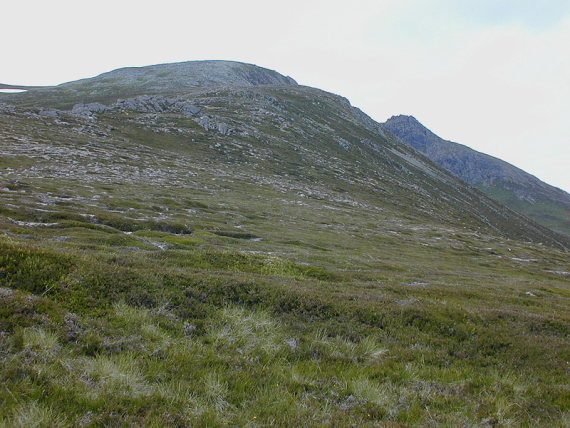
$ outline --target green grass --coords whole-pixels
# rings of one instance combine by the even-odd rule
[[[2,162],[0,222],[0,427],[297,427],[565,427],[570,423],[569,365],[570,299],[568,252],[537,242],[541,233],[527,235],[522,223],[495,207],[479,210],[477,199],[462,200],[461,190],[408,169],[404,171],[392,158],[379,158],[359,140],[380,138],[354,123],[330,96],[310,90],[244,90],[237,95],[227,89],[195,94],[210,113],[242,120],[243,133],[228,140],[190,125],[186,134],[165,132],[164,127],[185,127],[184,119],[163,117],[157,125],[134,113],[120,118],[104,116],[90,124],[71,118],[66,126],[24,115],[0,116],[0,130],[7,154]],[[288,114],[283,120],[258,114],[258,103],[275,97]],[[358,148],[351,152],[337,146],[328,127]],[[279,132],[280,138],[250,129],[252,122]],[[105,138],[77,130],[88,125],[110,134]],[[498,234],[479,217],[487,214],[503,235]],[[445,194],[453,203],[433,196]],[[227,104],[226,96],[240,104]]]
[[[517,198],[514,193],[501,189],[496,186],[489,187],[483,186],[479,186],[480,190],[489,196],[536,221],[537,222],[551,229],[563,234],[570,235],[570,211],[562,205],[557,205],[548,201],[536,201],[532,203],[521,199]]]
[[[501,276],[491,276],[477,290],[459,283],[412,287],[397,280],[407,272],[391,273],[391,280],[369,281],[338,272],[334,280],[292,275],[286,269],[260,273],[258,261],[235,254],[239,263],[226,264],[229,253],[220,253],[222,263],[210,252],[206,258],[211,265],[197,265],[191,251],[161,267],[147,264],[154,252],[142,256],[134,250],[121,249],[122,257],[65,255],[52,248],[34,249],[2,244],[2,363],[0,396],[6,410],[1,421],[7,426],[77,426],[80,422],[86,426],[176,426],[183,423],[195,426],[308,425],[375,426],[380,422],[388,426],[476,426],[487,419],[498,426],[562,426],[570,408],[570,395],[566,389],[568,349],[564,344],[570,332],[566,316],[557,311],[570,299],[566,283],[542,276],[540,297],[526,296],[524,282],[507,286]],[[37,260],[46,260],[45,266],[38,270]]]

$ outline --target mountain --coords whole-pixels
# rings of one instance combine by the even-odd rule
[[[463,145],[445,140],[436,135],[411,116],[400,115],[391,117],[382,125],[388,130],[441,166],[501,203],[547,227],[570,236],[570,194],[562,190],[547,184],[528,173],[506,162],[491,156],[481,153]]]
[[[353,202],[387,210],[405,212],[418,220],[450,224],[568,248],[569,238],[563,238],[494,202],[381,130],[380,126],[341,97],[311,88],[298,86],[293,80],[272,71],[245,64],[221,61],[206,61],[120,69],[92,78],[64,84],[57,87],[7,96],[15,104],[45,106],[39,115],[60,117],[67,122],[86,118],[93,133],[100,134],[106,143],[113,145],[118,135],[143,134],[138,139],[131,137],[132,145],[152,137],[154,147],[162,140],[176,138],[178,147],[198,165],[205,159],[203,169],[208,171],[210,162],[223,166],[227,173],[254,183],[262,177],[269,182],[277,182],[288,191],[308,189],[308,193],[325,201],[350,200],[360,194],[365,201]],[[72,158],[58,159],[56,168],[67,172]],[[48,132],[66,134],[73,130],[73,126],[55,126]],[[69,112],[47,109],[62,106],[73,106]],[[198,137],[202,144],[183,144]],[[299,168],[305,169],[307,162],[310,169],[300,175]],[[92,174],[88,166],[81,174]],[[135,96],[127,99],[118,98],[126,94]],[[51,158],[49,168],[55,168]],[[79,100],[85,103],[72,104]]]
[[[568,265],[568,239],[497,203],[402,141],[340,96],[297,84],[283,75],[251,65],[225,62],[198,62],[119,70],[90,79],[0,97],[0,382],[0,426],[101,427],[107,426],[214,427],[244,426],[305,427],[446,426],[565,426],[570,410],[567,383],[570,291]]]
[[[18,104],[22,104],[29,100],[32,105],[43,105],[64,108],[68,108],[79,102],[105,102],[141,95],[162,94],[173,94],[199,87],[218,87],[223,86],[246,87],[262,85],[297,85],[293,79],[268,69],[249,64],[230,61],[192,61],[188,62],[155,65],[144,67],[131,67],[114,70],[95,77],[62,84],[56,87],[39,88],[14,98]]]

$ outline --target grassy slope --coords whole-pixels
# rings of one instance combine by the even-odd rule
[[[513,192],[508,191],[496,186],[479,186],[478,188],[487,195],[521,213],[543,225],[557,232],[568,235],[570,228],[570,211],[559,205],[546,201],[539,201],[532,203],[517,198]]]
[[[265,142],[272,152],[246,138],[227,145],[213,132],[206,133],[189,120],[171,116],[158,124],[140,123],[142,118],[129,114],[124,117],[102,117],[96,125],[80,122],[55,126],[55,120],[16,115],[4,118],[0,227],[0,331],[0,397],[2,409],[0,426],[187,426],[442,427],[567,426],[570,422],[568,303],[570,299],[568,253],[548,247],[499,238],[466,213],[463,224],[431,199],[398,194],[397,176],[386,166],[373,195],[359,173],[340,161],[333,167],[315,161],[315,168],[301,169],[314,152],[304,151],[298,158],[278,144],[279,131],[288,134],[277,120],[260,119],[257,126],[277,138]],[[178,135],[156,129],[183,127],[189,133]],[[324,144],[299,133],[303,146]],[[225,107],[208,98],[212,113]],[[223,116],[240,118],[236,106]],[[342,169],[343,181],[329,172]],[[354,131],[345,123],[347,139]]]

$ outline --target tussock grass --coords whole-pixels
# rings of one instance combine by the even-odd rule
[[[236,307],[228,307],[221,310],[218,316],[212,319],[207,325],[208,336],[216,346],[227,347],[235,350],[240,353],[246,354],[255,353],[261,353],[272,356],[279,354],[284,348],[284,335],[277,322],[269,316],[267,312],[258,310],[252,310]]]
[[[362,363],[372,363],[380,359],[388,350],[379,344],[377,340],[372,337],[368,336],[356,341],[340,336],[331,337],[325,329],[318,329],[311,338],[309,346],[314,354],[329,358]]]
[[[135,356],[123,353],[119,355],[110,357],[106,356],[98,356],[93,359],[86,361],[85,370],[87,375],[93,379],[93,385],[101,391],[118,395],[125,395],[134,397],[147,396],[152,393],[152,389],[144,377],[138,365],[139,361]]]
[[[390,408],[394,409],[397,408],[397,391],[393,391],[393,386],[379,383],[366,378],[360,378],[349,381],[350,390],[354,395],[356,397],[381,406],[385,408]]]
[[[193,168],[216,138],[205,134],[195,138],[159,134],[149,139],[147,132],[118,120],[111,123],[124,136],[137,135],[137,171],[150,162],[153,173],[181,170],[180,176],[152,177],[151,182],[95,182],[92,186],[64,179],[25,176],[28,166],[39,162],[10,160],[10,168],[23,168],[20,180],[6,183],[0,216],[0,426],[167,427],[474,427],[560,427],[570,425],[570,395],[568,388],[569,286],[567,253],[550,248],[488,235],[470,218],[455,226],[437,200],[405,200],[397,180],[382,182],[381,199],[359,184],[357,172],[346,169],[341,182],[330,176],[330,165],[307,173],[311,182],[298,178],[299,159],[284,150],[281,158],[294,166],[288,179],[248,182],[241,166],[229,176],[220,176],[210,167],[243,152],[241,148]],[[346,126],[343,137],[352,144],[374,137],[356,130],[341,117],[326,117],[330,126]],[[96,146],[121,153],[116,159],[131,159],[132,147],[120,139],[98,140]],[[299,132],[299,148],[326,144],[327,139],[307,139]],[[417,203],[441,219],[421,217],[410,206]],[[237,142],[257,147],[262,143],[252,137],[235,136]],[[156,151],[174,150],[177,155],[157,160]],[[58,223],[49,227],[18,224],[8,218],[23,222]],[[43,142],[53,131],[36,123]],[[61,142],[64,154],[78,144]],[[367,157],[355,152],[354,158],[365,163]],[[92,137],[81,137],[86,148]],[[322,115],[327,106],[314,106]]]
[[[6,306],[2,316],[12,324],[25,313],[38,314],[26,319],[29,324],[1,336],[3,365],[0,375],[6,387],[0,394],[7,410],[0,419],[3,426],[74,426],[138,425],[163,427],[189,424],[193,426],[327,426],[331,424],[367,426],[479,426],[488,422],[504,427],[531,426],[537,418],[561,427],[568,418],[566,408],[569,399],[562,367],[557,373],[556,354],[546,360],[537,343],[526,337],[512,334],[511,324],[526,320],[523,312],[509,319],[503,331],[495,324],[493,335],[488,334],[488,319],[474,316],[460,308],[432,303],[423,308],[393,305],[393,317],[371,317],[365,302],[354,303],[341,297],[327,300],[319,292],[293,295],[271,289],[278,282],[260,283],[256,275],[237,281],[233,276],[188,283],[177,273],[164,284],[159,295],[148,294],[157,275],[123,275],[116,265],[117,258],[105,255],[94,269],[84,264],[81,274],[84,279],[67,292],[38,297],[25,291],[3,291],[0,297]],[[73,293],[82,296],[81,284],[91,287],[96,277],[97,283],[117,286],[113,293],[99,293],[101,308],[78,307]],[[551,323],[541,326],[542,340],[558,343],[560,325]],[[131,268],[144,273],[138,261],[139,254],[128,261]],[[413,288],[418,298],[426,299],[424,288]],[[79,315],[70,315],[64,306],[71,304]],[[400,301],[399,289],[395,288],[393,300]],[[456,294],[446,292],[447,299],[458,299]],[[329,286],[319,280],[314,287]],[[69,283],[69,275],[59,280]]]
[[[34,350],[47,354],[55,352],[59,346],[59,340],[56,334],[53,333],[40,327],[31,327],[29,328],[21,329],[16,332],[17,341],[20,339],[23,349]]]
[[[0,427],[5,428],[67,428],[72,426],[65,418],[65,417],[49,407],[46,407],[40,404],[36,401],[31,401],[15,407],[9,415],[7,419],[0,420]]]

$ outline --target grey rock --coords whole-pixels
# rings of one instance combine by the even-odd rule
[[[215,123],[210,117],[206,116],[203,116],[195,120],[200,125],[206,130],[209,130],[217,128],[216,127]]]
[[[201,110],[200,108],[187,101],[179,101],[175,99],[162,96],[143,95],[141,96],[125,99],[120,99],[111,107],[115,109],[134,111],[148,113],[181,112],[187,117],[192,117],[197,115]]]
[[[297,349],[299,345],[299,340],[295,338],[289,338],[291,339],[286,339],[285,342],[290,348],[293,351]]]
[[[223,123],[218,123],[217,125],[217,129],[221,134],[226,135],[231,134],[229,133],[233,130],[227,124]]]
[[[80,318],[74,313],[67,313],[64,318],[65,323],[66,325],[68,338],[73,341],[77,340],[83,331]]]
[[[0,287],[0,297],[9,298],[13,297],[14,293],[12,289],[4,288],[5,287]]]
[[[84,427],[89,425],[92,423],[94,415],[92,411],[88,411],[88,412],[84,414],[78,422],[78,426],[80,427]]]
[[[211,116],[204,115],[197,119],[195,121],[200,125],[206,130],[215,130],[223,135],[227,135],[232,134],[234,130],[230,126],[225,123],[219,121]]]
[[[60,117],[59,116],[59,112],[56,110],[47,109],[43,109],[39,111],[39,115],[43,117],[54,118]]]
[[[193,335],[197,329],[198,328],[194,325],[186,321],[185,321],[183,326],[184,334],[188,337]]]
[[[72,114],[80,116],[92,117],[94,114],[103,113],[110,109],[106,105],[99,103],[90,103],[88,104],[75,104],[72,109]]]
[[[334,138],[337,143],[345,150],[349,150],[351,147],[350,143],[345,139],[339,136],[335,136]]]
[[[15,109],[15,107],[9,104],[4,103],[0,102],[0,112],[13,112]]]
[[[192,117],[200,113],[201,109],[198,107],[188,102],[177,102],[175,106],[181,110],[186,117]]]

